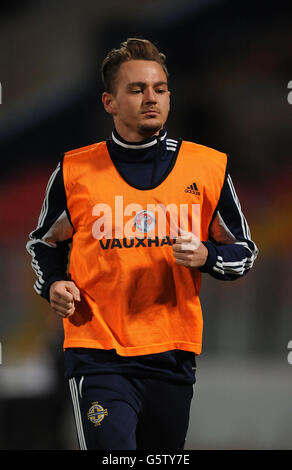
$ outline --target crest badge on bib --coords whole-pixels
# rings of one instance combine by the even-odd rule
[[[156,222],[155,216],[153,212],[147,210],[143,210],[138,212],[135,216],[134,223],[134,225],[138,231],[143,233],[147,233],[153,230],[155,226]]]

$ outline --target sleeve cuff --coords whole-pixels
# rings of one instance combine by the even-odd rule
[[[49,302],[50,302],[50,288],[52,284],[53,283],[57,281],[68,280],[67,276],[65,275],[55,275],[46,280],[46,281],[42,289],[41,296]]]
[[[198,268],[203,272],[208,272],[212,269],[216,262],[217,258],[217,254],[216,249],[213,243],[209,241],[202,241],[202,242],[207,249],[208,251],[208,255],[205,263],[202,267]]]

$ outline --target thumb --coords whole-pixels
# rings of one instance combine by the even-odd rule
[[[191,233],[193,232],[190,232],[184,229],[180,226],[177,228],[179,229],[179,233],[182,235],[186,235]]]
[[[186,237],[186,236],[191,239],[192,235],[192,233],[185,230],[180,227],[179,228],[179,235],[182,236]]]
[[[180,227],[179,228],[179,234],[183,236],[185,235],[189,235],[197,239],[199,239],[199,238],[196,234],[191,231],[191,232],[185,230]]]
[[[80,291],[77,287],[73,282],[71,282],[66,285],[66,290],[70,292],[73,295],[73,299],[77,301],[80,301],[81,299],[80,295]]]

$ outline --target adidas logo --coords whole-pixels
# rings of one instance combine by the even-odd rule
[[[196,195],[200,195],[200,191],[199,191],[197,186],[195,182],[193,183],[184,190],[187,193],[195,194]]]

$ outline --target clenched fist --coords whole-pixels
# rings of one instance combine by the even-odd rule
[[[190,268],[196,268],[200,267],[204,265],[207,259],[208,251],[204,244],[200,240],[197,236],[190,232],[185,231],[180,228],[180,234],[176,241],[173,245],[173,252],[175,259],[176,263],[184,266]]]
[[[75,310],[75,301],[81,301],[80,292],[74,282],[70,281],[55,281],[50,287],[50,304],[54,312],[63,317],[67,317],[72,316]]]

